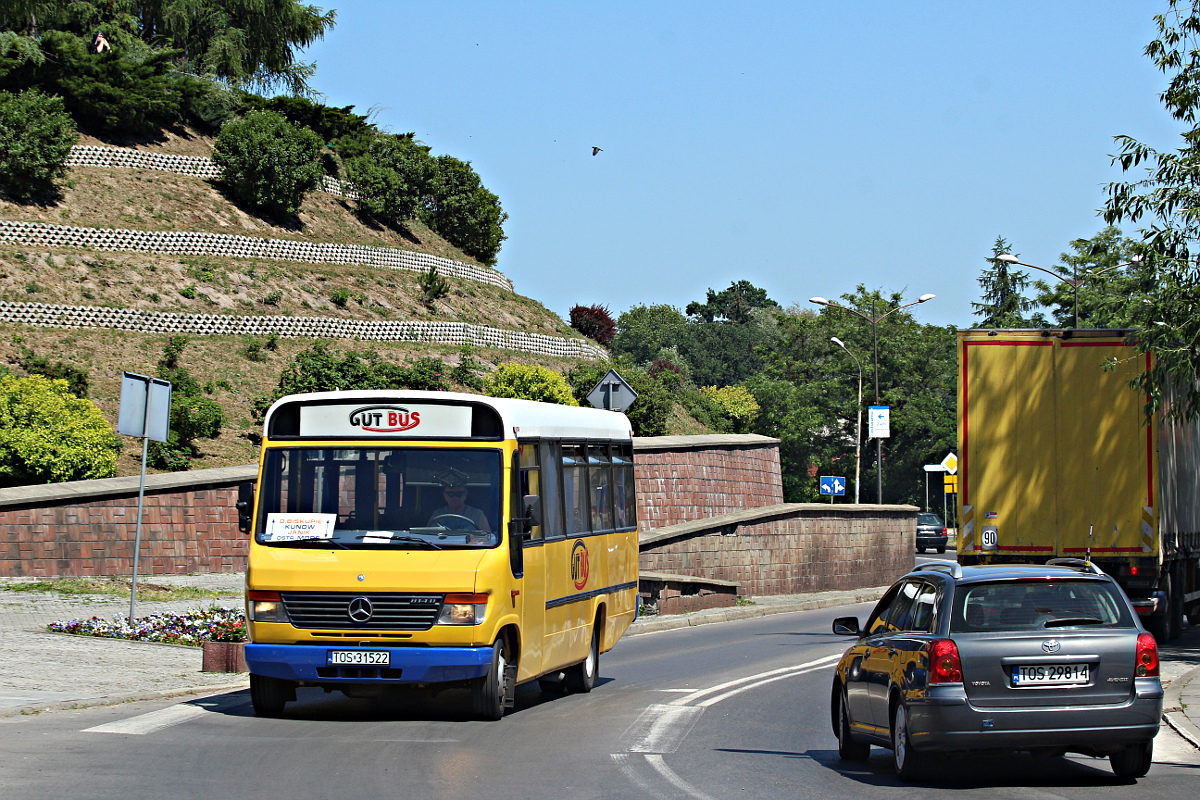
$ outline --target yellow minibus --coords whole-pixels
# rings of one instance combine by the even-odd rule
[[[447,392],[373,390],[295,394],[276,401],[266,414],[258,483],[242,487],[239,504],[241,528],[251,534],[246,581],[250,641],[245,648],[253,706],[259,716],[279,716],[303,685],[357,697],[378,697],[399,686],[468,687],[475,716],[498,720],[513,703],[515,685],[538,679],[544,691],[590,692],[596,680],[599,655],[613,647],[637,614],[638,551],[631,426],[623,413]]]

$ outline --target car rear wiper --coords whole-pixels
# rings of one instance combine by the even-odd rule
[[[306,545],[312,545],[315,543],[328,543],[342,549],[349,549],[346,545],[334,539],[325,537],[309,537],[303,538],[274,541],[269,541],[266,543],[278,546],[288,546],[301,544]]]
[[[380,542],[395,542],[397,541],[422,545],[430,549],[439,550],[444,549],[440,546],[423,538],[412,536],[402,535],[380,536],[379,534],[366,533],[353,537],[361,541],[369,537],[373,538]]]
[[[1071,626],[1078,625],[1096,625],[1105,624],[1105,620],[1094,617],[1068,617],[1048,620],[1043,624],[1046,628]]]

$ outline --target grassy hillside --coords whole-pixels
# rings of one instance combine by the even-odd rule
[[[379,267],[318,265],[256,259],[101,252],[26,246],[0,240],[0,300],[19,303],[49,303],[189,313],[463,322],[561,337],[579,337],[559,317],[532,299],[486,284],[451,278],[449,294],[429,304],[423,301],[416,273]],[[212,181],[157,171],[82,167],[72,169],[60,201],[49,206],[19,205],[0,198],[0,218],[97,228],[196,231],[345,244],[367,244],[429,253],[467,263],[476,263],[417,222],[405,231],[372,225],[358,216],[352,202],[319,191],[310,194],[297,218],[283,225],[249,214],[230,202]],[[227,423],[220,439],[199,441],[203,454],[194,468],[226,466],[254,462],[258,426],[249,415],[253,399],[272,391],[289,359],[318,340],[192,335],[178,362],[225,408]],[[87,370],[90,396],[115,425],[122,370],[154,375],[169,336],[107,330],[46,328],[4,323],[0,325],[0,363],[19,375],[29,355]],[[389,360],[404,363],[420,356],[434,356],[456,365],[460,350],[426,343],[392,343],[340,340],[327,343],[337,351],[373,349]],[[536,363],[566,372],[575,362],[519,352],[475,349],[471,355],[489,369],[501,361]],[[188,155],[209,155],[210,141],[182,131],[141,149]],[[120,474],[135,474],[140,467],[140,448],[130,439],[119,466]],[[681,433],[691,425],[680,417]]]

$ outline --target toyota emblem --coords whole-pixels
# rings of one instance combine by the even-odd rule
[[[1060,641],[1054,639],[1044,641],[1041,645],[1041,648],[1048,653],[1055,653],[1059,651],[1061,646]]]
[[[352,599],[349,603],[347,609],[347,615],[352,622],[359,624],[365,624],[371,619],[373,612],[373,606],[371,602],[368,598],[359,596]]]

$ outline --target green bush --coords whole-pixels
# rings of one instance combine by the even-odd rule
[[[7,375],[0,378],[0,487],[102,478],[114,476],[121,444],[101,412],[92,402],[76,397],[69,391],[66,381],[34,376],[23,378]]]
[[[427,212],[429,225],[449,242],[484,264],[494,265],[504,237],[502,226],[507,217],[497,196],[483,187],[479,177],[467,162],[445,155],[436,157],[436,170],[431,182],[429,204]]]
[[[67,173],[65,162],[78,136],[74,123],[66,112],[61,98],[44,94],[35,88],[16,94],[0,91],[0,186],[14,199],[25,201],[40,195],[52,195],[56,192],[55,181]]]
[[[222,181],[237,200],[246,206],[278,217],[297,213],[305,195],[317,187],[323,173],[320,163],[321,141],[313,131],[290,124],[282,115],[269,111],[251,111],[243,117],[230,120],[223,125],[214,145],[213,160],[223,170]]]
[[[484,381],[484,394],[494,397],[525,399],[571,406],[579,405],[566,379],[560,374],[541,366],[512,363],[502,363]]]
[[[47,358],[38,355],[28,348],[22,348],[22,353],[18,360],[22,368],[32,375],[39,375],[52,379],[62,380],[66,382],[71,393],[80,398],[87,398],[89,383],[87,371],[60,361],[51,364]]]
[[[709,386],[700,388],[700,392],[716,406],[727,422],[731,433],[744,433],[749,431],[750,427],[760,410],[760,406],[750,391],[741,386],[730,386],[720,387]]]
[[[420,274],[417,280],[423,303],[427,306],[431,306],[437,300],[447,295],[450,290],[450,282],[439,274],[435,265],[428,270]]]
[[[415,143],[410,136],[389,135],[376,138],[371,144],[367,154],[349,159],[345,165],[347,177],[352,182],[359,197],[358,203],[361,209],[385,224],[396,225],[412,218],[427,196],[435,170],[435,161],[429,155],[429,147]]]

